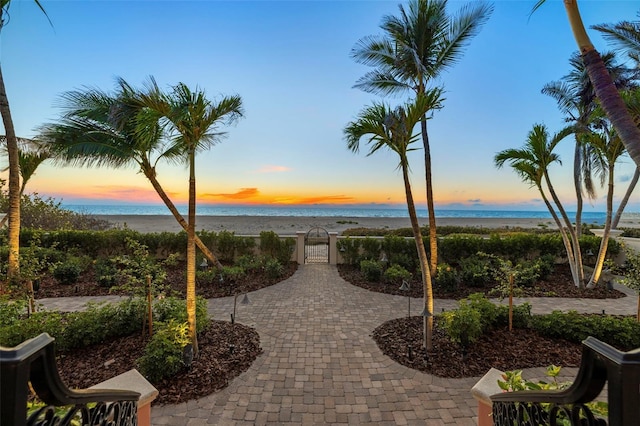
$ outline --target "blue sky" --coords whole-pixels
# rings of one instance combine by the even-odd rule
[[[382,16],[397,13],[399,1],[41,1],[53,23],[53,29],[32,0],[13,0],[8,24],[0,37],[2,68],[17,133],[25,137],[34,136],[34,128],[59,116],[56,101],[62,92],[87,86],[111,90],[118,75],[138,87],[151,74],[163,88],[179,82],[204,88],[210,97],[234,94],[242,96],[246,115],[228,130],[228,138],[198,157],[197,171],[200,203],[337,204],[402,204],[405,197],[394,153],[353,154],[346,149],[341,130],[363,107],[380,98],[351,87],[369,68],[354,62],[348,54],[359,38],[378,33]],[[538,195],[508,169],[495,170],[492,157],[502,149],[520,147],[534,123],[544,123],[554,132],[562,127],[562,118],[552,99],[539,93],[543,85],[568,73],[568,56],[576,49],[561,1],[550,0],[530,18],[529,13],[535,1],[503,1],[494,2],[495,12],[459,62],[439,80],[446,90],[444,109],[436,113],[429,125],[434,170],[434,195],[438,208],[509,209],[544,209]],[[159,202],[149,183],[135,170],[56,168],[44,164],[26,188],[68,202]],[[637,1],[582,1],[580,5],[585,25],[636,19]],[[568,139],[559,151],[565,165],[551,170],[557,190],[570,208],[574,198],[571,184],[572,142]],[[183,167],[163,165],[159,169],[159,180],[179,203],[185,199],[188,175]],[[424,202],[422,151],[411,156],[413,192],[418,202]],[[634,170],[630,159],[618,166],[619,181],[624,181]],[[598,50],[607,50],[607,46],[595,31],[589,32]],[[627,211],[639,211],[640,199],[635,193]],[[603,190],[591,209],[603,210]],[[467,2],[449,1],[453,13]],[[394,105],[405,99],[392,97],[387,101]],[[618,195],[627,188],[618,182]]]

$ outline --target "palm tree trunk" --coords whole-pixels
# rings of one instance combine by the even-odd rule
[[[640,129],[635,124],[602,60],[600,54],[596,51],[587,34],[577,4],[577,0],[563,0],[570,25],[582,56],[587,72],[602,106],[616,131],[636,165],[640,166]]]
[[[437,250],[437,234],[435,212],[433,196],[432,176],[432,172],[430,150],[429,139],[427,129],[427,120],[425,115],[421,119],[421,127],[424,152],[425,172],[426,194],[429,227],[430,263],[430,272],[432,276],[436,274],[437,268],[437,260],[438,255]]]
[[[170,199],[156,178],[155,169],[149,166],[150,167],[142,167],[145,175],[149,180],[156,191],[174,217],[186,232],[188,230],[188,223],[179,212],[174,204]],[[196,234],[195,237],[195,243],[207,259],[220,270],[223,266],[215,256]]]
[[[640,167],[636,167],[634,174],[627,188],[627,190],[624,196],[621,200],[617,211],[612,222],[611,229],[616,229],[618,225],[625,207],[626,207],[627,203],[637,184],[640,177]]]
[[[570,264],[573,263],[572,273],[575,269],[574,284],[580,288],[584,285],[584,274],[581,255],[579,239],[575,229],[555,192],[548,174],[545,170],[544,177],[550,194],[563,219],[569,237],[571,242],[572,250],[567,249],[567,252]],[[562,225],[561,227],[561,233],[563,230]]]
[[[189,158],[189,196],[188,217],[187,240],[187,271],[186,298],[187,312],[189,327],[189,335],[193,345],[194,355],[198,354],[198,346],[196,328],[196,297],[195,288],[196,262],[195,239],[195,214],[196,202],[195,197],[196,193],[195,170],[195,154],[194,147],[190,147]]]
[[[429,264],[416,212],[415,205],[412,195],[406,159],[403,159],[401,163],[408,211],[420,263],[424,294],[424,308],[427,313],[423,320],[423,345],[427,352],[433,350],[433,311],[434,307],[433,294]]]
[[[578,139],[578,135],[575,136],[576,142],[574,152],[574,169],[573,171],[574,185],[576,196],[576,211],[575,224],[576,232],[579,237],[582,233],[581,220],[583,205],[582,176],[581,172],[582,166],[582,151]]]
[[[569,263],[570,269],[574,283],[577,286],[579,282],[575,264],[573,260],[573,249],[569,238],[560,218],[557,215],[552,205],[549,201],[540,185],[538,188],[543,200],[554,220],[558,228],[561,235],[562,240],[566,250]]]
[[[10,283],[19,277],[19,251],[20,229],[20,180],[18,144],[12,119],[7,95],[1,68],[0,70],[0,111],[5,129],[9,166],[9,180],[8,189],[9,193],[8,226],[8,243],[9,247],[8,260],[8,269],[7,278]],[[2,18],[2,11],[0,11],[0,21]]]
[[[608,175],[608,188],[606,206],[607,204],[607,209],[604,230],[594,270],[587,286],[587,288],[593,288],[599,280],[606,256],[612,221],[614,187],[614,165],[610,164]]]

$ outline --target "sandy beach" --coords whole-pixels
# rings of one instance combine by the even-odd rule
[[[294,235],[300,231],[305,232],[314,227],[321,227],[330,232],[336,232],[340,234],[345,230],[351,228],[384,228],[393,229],[410,227],[409,218],[355,217],[324,217],[272,216],[198,216],[196,222],[196,230],[219,231],[223,230],[235,232],[236,235],[258,235],[262,231],[273,231],[280,235]],[[120,228],[126,227],[143,233],[156,232],[177,232],[182,229],[173,216],[165,215],[98,215],[95,217],[109,221]],[[539,228],[543,226],[556,227],[552,219],[533,218],[529,219],[495,218],[437,218],[437,226],[465,226],[491,228],[509,227],[514,228]],[[640,223],[632,221],[622,221],[619,227],[640,227]],[[427,218],[420,218],[421,226],[427,224]]]

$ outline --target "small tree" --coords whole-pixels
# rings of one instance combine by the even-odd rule
[[[626,256],[626,265],[627,265],[624,277],[621,281],[621,283],[634,290],[638,293],[637,312],[637,319],[640,323],[640,253],[623,245]]]

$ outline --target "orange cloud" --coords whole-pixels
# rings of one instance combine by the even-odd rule
[[[88,188],[74,191],[70,190],[55,191],[55,196],[62,198],[79,198],[99,200],[112,200],[132,202],[159,202],[160,198],[156,192],[152,189],[115,185],[107,185],[105,186],[92,186]],[[168,197],[175,201],[179,193],[167,192]]]
[[[277,173],[290,171],[293,170],[289,167],[283,166],[270,165],[266,165],[257,170],[256,169],[256,173]]]
[[[212,199],[221,199],[236,200],[240,200],[257,197],[260,193],[257,188],[241,188],[240,191],[233,193],[201,194],[201,198]]]

